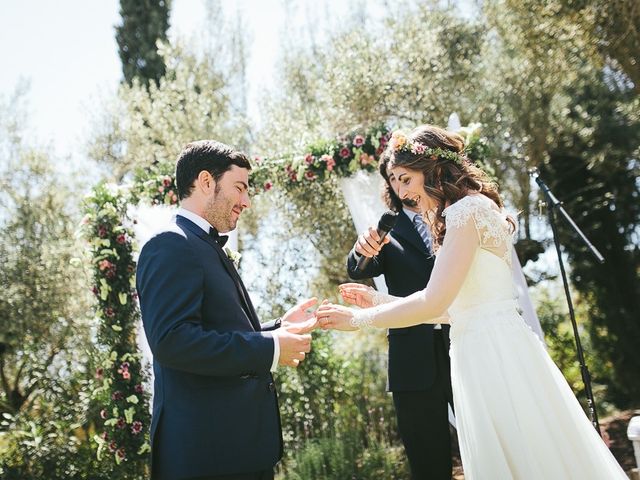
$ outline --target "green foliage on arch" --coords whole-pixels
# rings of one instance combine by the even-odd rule
[[[141,362],[142,356],[138,349],[136,338],[139,315],[135,285],[134,236],[125,214],[132,198],[128,189],[100,183],[85,200],[86,214],[82,223],[82,231],[89,244],[89,254],[92,258],[93,276],[92,290],[96,298],[94,309],[99,325],[97,338],[100,348],[93,400],[99,410],[102,423],[93,438],[97,445],[97,459],[105,459],[108,468],[116,468],[124,478],[136,478],[145,475],[149,458],[149,431],[150,421],[149,404],[150,392],[146,390],[145,382],[147,375]],[[106,461],[110,457],[113,463]]]

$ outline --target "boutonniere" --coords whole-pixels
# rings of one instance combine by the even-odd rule
[[[242,255],[238,252],[233,250],[228,247],[224,247],[224,251],[228,257],[233,263],[236,268],[238,268]]]

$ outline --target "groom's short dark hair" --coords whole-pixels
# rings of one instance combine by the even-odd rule
[[[176,164],[176,185],[179,199],[181,200],[190,196],[194,187],[194,183],[201,171],[205,170],[209,172],[217,183],[224,173],[230,169],[232,165],[251,170],[251,166],[248,157],[243,153],[225,144],[212,140],[199,140],[187,144],[179,155]]]

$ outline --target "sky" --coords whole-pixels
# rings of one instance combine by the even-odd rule
[[[115,91],[121,75],[113,27],[119,18],[117,1],[88,2],[80,0],[64,0],[57,2],[30,0],[0,0],[0,59],[2,67],[0,78],[0,96],[5,101],[12,96],[18,86],[26,83],[28,87],[26,98],[28,105],[29,132],[37,142],[51,146],[57,155],[65,155],[71,152],[85,130],[87,119],[83,111],[97,92]]]
[[[89,111],[94,103],[115,94],[122,76],[117,44],[115,40],[115,27],[120,21],[118,0],[85,1],[81,0],[0,0],[0,98],[3,104],[10,99],[19,87],[27,86],[28,132],[36,144],[48,146],[56,157],[77,156],[89,132]],[[283,0],[221,0],[226,15],[239,12],[252,40],[248,68],[249,78],[261,79],[250,83],[249,108],[255,108],[255,99],[268,84],[275,61],[284,18]],[[193,41],[201,29],[206,10],[204,0],[173,0],[172,4],[169,35],[171,39],[181,38]]]

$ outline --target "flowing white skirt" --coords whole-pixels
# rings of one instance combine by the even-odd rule
[[[591,424],[560,371],[550,358],[541,342],[525,324],[516,309],[515,300],[485,304],[451,315],[451,360],[453,393],[462,461],[466,480],[505,480],[509,479],[554,480],[567,479],[586,480],[628,479],[626,475]]]

